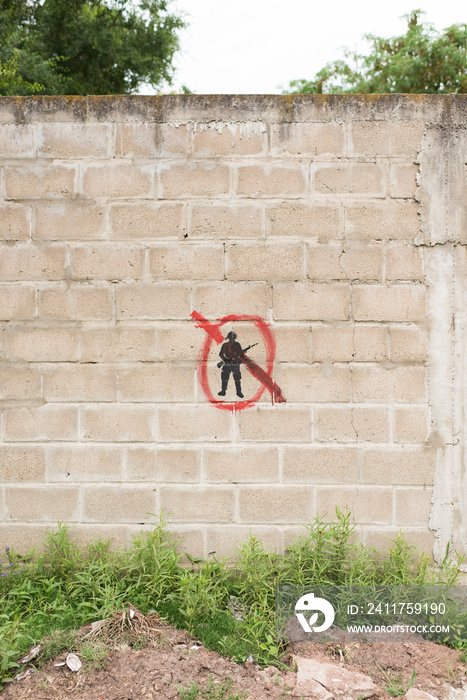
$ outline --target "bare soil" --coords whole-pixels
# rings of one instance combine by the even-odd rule
[[[230,693],[241,693],[250,700],[284,700],[297,697],[294,693],[295,677],[293,666],[295,656],[312,658],[366,674],[381,688],[380,700],[389,700],[388,679],[399,678],[406,687],[412,677],[412,687],[424,690],[442,700],[448,697],[450,687],[461,687],[466,676],[467,667],[460,659],[460,652],[429,642],[386,643],[378,642],[354,642],[345,644],[298,642],[290,644],[283,661],[292,668],[288,670],[269,667],[263,669],[251,662],[238,664],[207,649],[197,640],[154,617],[140,616],[138,632],[144,634],[147,645],[137,651],[122,640],[123,620],[114,618],[106,628],[93,630],[88,625],[79,632],[91,638],[100,633],[110,651],[99,668],[82,667],[78,672],[71,672],[63,663],[68,655],[65,651],[39,671],[30,665],[30,673],[25,677],[8,684],[0,693],[0,700],[74,700],[79,697],[88,700],[143,700],[156,698],[180,700],[180,686],[190,687],[193,682],[206,689],[211,681],[218,689],[230,679],[233,683]],[[231,696],[226,692],[225,700]]]

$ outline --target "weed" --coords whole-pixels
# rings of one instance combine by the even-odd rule
[[[41,652],[36,665],[40,668],[44,667],[47,663],[55,658],[64,651],[71,652],[76,652],[78,648],[78,633],[74,630],[55,630],[52,634],[43,639]]]
[[[410,679],[406,685],[401,676],[397,676],[393,673],[384,671],[383,667],[377,666],[383,675],[385,680],[384,686],[388,694],[395,697],[405,695],[414,683],[416,679],[416,671],[415,668]]]
[[[31,646],[47,636],[40,664],[63,651],[76,650],[77,643],[67,630],[78,629],[87,623],[103,619],[112,620],[114,613],[128,608],[127,600],[144,616],[151,609],[178,627],[187,629],[208,647],[242,662],[252,655],[256,662],[279,665],[283,649],[275,637],[275,598],[277,585],[303,586],[324,584],[374,586],[378,585],[443,583],[450,585],[456,580],[458,569],[447,550],[445,560],[437,570],[431,558],[421,555],[399,535],[391,544],[388,553],[377,553],[357,542],[349,513],[337,509],[335,519],[328,522],[319,517],[305,527],[304,533],[293,542],[283,557],[269,550],[253,535],[235,552],[234,561],[211,558],[207,561],[191,558],[190,568],[182,568],[177,548],[181,544],[174,540],[161,519],[152,530],[140,532],[128,550],[114,551],[108,541],[99,540],[81,548],[73,541],[70,529],[63,525],[44,536],[44,552],[40,555],[17,553],[6,547],[0,582],[2,605],[0,617],[0,657],[2,661],[0,683],[9,678],[19,659]],[[130,639],[124,633],[120,641],[140,646],[150,639],[141,629]],[[466,641],[459,626],[459,638],[453,641],[460,649],[465,648]],[[98,651],[89,649],[91,656]]]
[[[79,648],[79,657],[83,662],[85,671],[93,670],[103,667],[109,654],[109,650],[105,644],[105,643],[99,640],[83,642]]]
[[[208,687],[202,688],[195,682],[191,683],[190,686],[179,686],[178,689],[181,700],[243,700],[248,697],[248,693],[232,693],[231,690],[234,682],[230,679],[224,682],[216,684],[210,675],[208,683]]]

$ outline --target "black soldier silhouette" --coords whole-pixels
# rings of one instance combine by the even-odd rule
[[[241,386],[241,376],[240,365],[242,365],[244,353],[256,344],[249,346],[243,350],[240,344],[236,341],[237,335],[234,331],[230,331],[226,337],[226,341],[221,347],[219,354],[222,361],[218,363],[218,367],[222,367],[221,378],[222,386],[221,391],[217,393],[220,396],[225,396],[230,376],[232,373],[235,383],[236,393],[239,398],[243,398]]]

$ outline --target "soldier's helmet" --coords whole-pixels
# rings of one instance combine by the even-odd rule
[[[227,339],[234,341],[236,339],[237,335],[235,332],[231,331],[226,335]]]

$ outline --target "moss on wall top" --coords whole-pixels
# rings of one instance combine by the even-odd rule
[[[347,121],[353,119],[375,119],[413,120],[422,119],[428,123],[450,122],[465,124],[467,116],[467,95],[413,95],[389,94],[385,95],[170,95],[148,96],[129,95],[115,96],[62,96],[0,97],[0,123],[65,122],[99,121],[113,122],[222,121],[260,120],[266,122]]]

